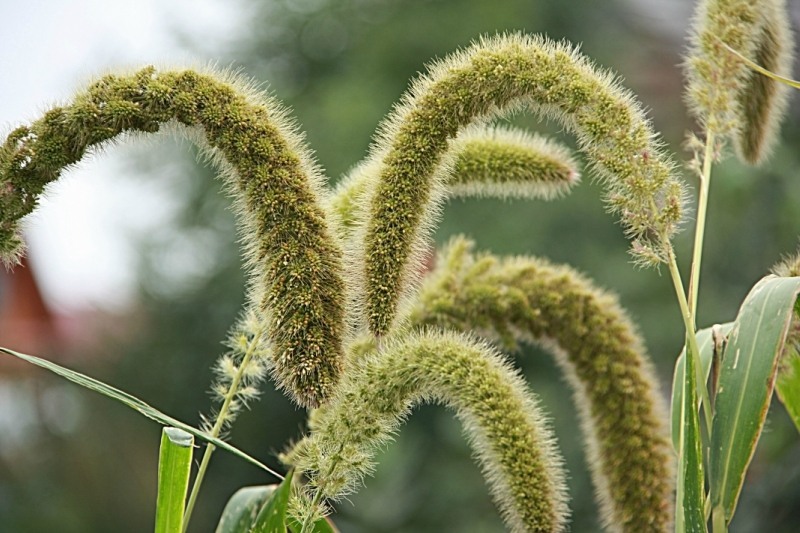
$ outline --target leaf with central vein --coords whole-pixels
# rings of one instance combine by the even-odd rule
[[[674,373],[671,406],[672,440],[674,449],[678,452],[680,440],[681,416],[683,400],[683,390],[686,348],[684,348],[676,362]],[[700,353],[700,361],[702,370],[707,382],[711,367],[714,350],[713,336],[715,328],[722,337],[727,337],[733,326],[731,322],[700,330],[696,333],[698,346]]]
[[[702,444],[700,432],[696,378],[695,372],[688,371],[681,383],[683,390],[679,414],[680,427],[678,453],[679,460],[676,501],[676,530],[680,533],[703,533],[707,532],[704,510],[704,485]],[[686,351],[688,368],[694,368],[693,359],[699,356],[688,349]]]
[[[115,400],[137,411],[146,417],[163,425],[175,427],[183,430],[197,438],[205,441],[212,445],[235,455],[283,480],[283,476],[249,455],[227,443],[168,415],[158,410],[141,400],[119,389],[83,374],[58,365],[50,361],[37,357],[17,352],[0,346],[0,352],[13,356],[48,370],[83,387]]]
[[[710,480],[713,508],[723,507],[727,523],[732,519],[747,469],[751,460],[765,420],[775,382],[779,358],[782,353],[800,289],[800,278],[782,278],[767,276],[758,282],[744,300],[724,352],[716,395],[711,441]]]

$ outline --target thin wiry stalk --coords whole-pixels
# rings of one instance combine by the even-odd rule
[[[222,405],[219,410],[213,427],[209,432],[214,438],[219,437],[223,429],[229,423],[229,414],[236,397],[240,390],[240,385],[245,377],[248,367],[262,340],[263,330],[258,330],[250,341],[238,369],[229,386]],[[212,455],[216,447],[210,444],[206,447],[188,499],[183,522],[183,532],[186,532]]]

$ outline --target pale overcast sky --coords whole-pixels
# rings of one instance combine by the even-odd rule
[[[89,79],[110,69],[151,63],[177,65],[220,60],[244,15],[234,9],[237,2],[216,0],[0,0],[0,120],[0,132],[4,134],[12,127],[37,118],[50,104],[66,100]],[[169,195],[152,183],[146,184],[131,176],[119,175],[122,157],[128,148],[124,145],[91,159],[65,175],[48,193],[40,208],[25,222],[31,258],[48,301],[59,310],[94,305],[113,308],[127,305],[133,296],[134,252],[123,236],[127,233],[148,230],[156,219],[170,211]],[[205,52],[190,52],[180,47],[179,33],[202,41]]]

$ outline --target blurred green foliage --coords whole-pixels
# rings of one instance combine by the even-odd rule
[[[424,64],[470,42],[479,35],[509,30],[540,32],[577,43],[600,64],[615,70],[652,110],[656,129],[662,131],[678,160],[688,159],[680,147],[684,131],[692,127],[682,106],[680,60],[685,21],[690,8],[665,13],[658,2],[569,0],[507,0],[503,2],[439,0],[275,0],[264,2],[238,0],[230,9],[247,9],[253,17],[228,58],[250,78],[268,81],[276,96],[291,107],[322,163],[334,180],[364,156],[375,127]],[[115,384],[190,424],[209,411],[210,366],[222,349],[220,343],[243,303],[243,279],[231,213],[209,170],[193,163],[193,154],[166,140],[153,156],[131,164],[150,179],[169,180],[185,206],[173,224],[141,242],[141,304],[129,321],[125,344],[106,343],[100,362],[80,370]],[[44,435],[35,455],[15,464],[0,460],[0,530],[14,532],[147,532],[154,512],[159,428],[109,401],[87,396],[82,403],[88,415],[76,433]],[[602,209],[599,188],[587,170],[583,183],[567,198],[551,202],[454,201],[446,208],[437,241],[465,232],[483,248],[499,254],[535,254],[571,264],[617,294],[641,329],[666,391],[683,338],[681,321],[666,272],[636,271],[629,263],[621,230]],[[502,531],[502,526],[454,418],[439,407],[421,408],[383,455],[377,474],[351,501],[341,504],[335,520],[343,532]],[[783,129],[783,143],[763,168],[744,168],[731,158],[714,170],[698,322],[701,327],[731,320],[748,289],[781,255],[794,251],[800,226],[800,154],[793,148],[800,139],[800,119],[796,102]],[[769,421],[731,531],[794,532],[800,516],[800,449],[796,432],[780,408]],[[532,348],[519,357],[521,368],[551,414],[570,472],[574,532],[599,530],[578,427],[565,383],[549,357]],[[232,437],[237,446],[276,467],[275,454],[302,432],[304,415],[268,386],[261,400],[234,425]],[[242,485],[274,482],[244,463],[217,452],[192,522],[194,531],[211,531],[228,497]],[[204,265],[187,278],[175,258],[176,250]],[[521,115],[513,122],[541,131],[561,133]],[[688,264],[689,237],[684,234],[676,245],[684,267]]]

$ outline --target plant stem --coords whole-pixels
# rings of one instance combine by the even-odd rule
[[[712,516],[712,529],[713,533],[727,533],[727,526],[725,518],[725,514],[724,510],[722,506],[718,506],[713,509]]]
[[[308,527],[312,525],[312,518],[315,514],[314,511],[319,504],[322,498],[322,491],[320,487],[316,491],[311,503],[312,512],[307,513],[302,523],[300,533],[307,533]]]
[[[693,368],[696,376],[697,388],[702,402],[705,421],[707,432],[710,438],[711,432],[711,425],[712,417],[709,396],[705,383],[706,381],[700,366],[699,355],[700,354],[696,338],[694,320],[687,301],[680,273],[677,266],[674,253],[669,247],[669,268],[684,323],[688,348],[687,353],[687,364],[686,369],[690,363]]]
[[[699,280],[705,229],[708,200],[711,176],[711,170],[715,140],[713,131],[707,131],[702,170],[700,177],[700,188],[698,200],[698,208],[690,276],[688,301],[690,314],[696,320]]]
[[[263,333],[263,329],[259,329],[255,334],[247,347],[245,354],[233,379],[215,421],[211,434],[214,438],[218,438],[224,426],[231,405],[244,375],[244,370],[255,352],[259,340]],[[183,533],[187,531],[188,525],[203,481],[212,455],[216,448],[213,444],[208,444],[205,449],[198,471],[193,483],[192,489],[187,504],[183,524]]]

